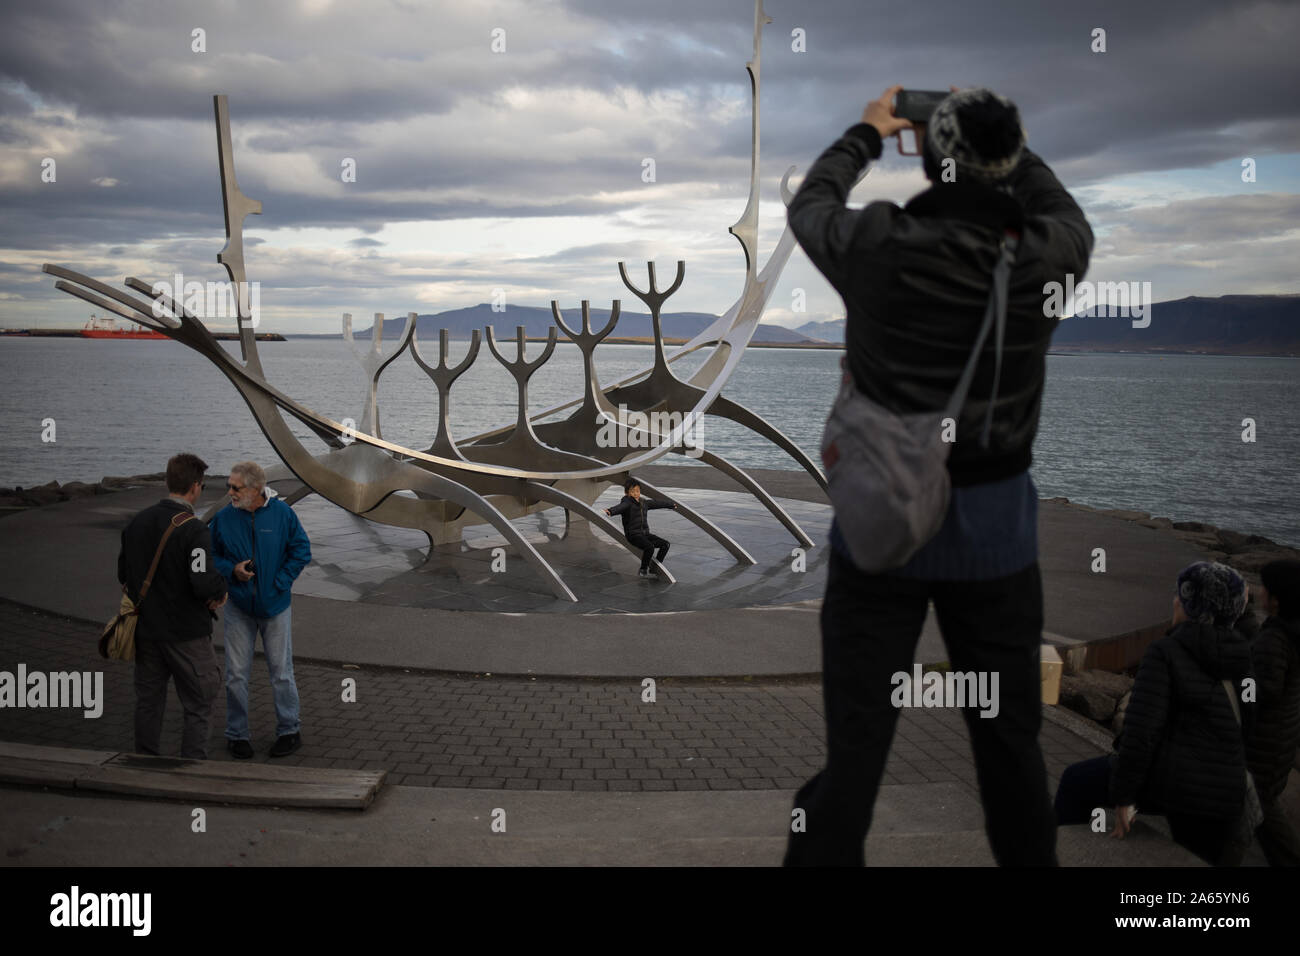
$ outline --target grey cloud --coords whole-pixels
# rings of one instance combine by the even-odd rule
[[[1215,244],[1239,240],[1263,240],[1282,236],[1294,230],[1300,218],[1300,194],[1237,194],[1236,195],[1174,201],[1162,206],[1133,209],[1125,213],[1122,221],[1111,230],[1106,239],[1110,243],[1131,242],[1150,246],[1156,244]]]
[[[735,214],[720,223],[671,222],[689,233],[721,232],[741,212],[748,183],[750,122],[744,65],[753,44],[750,0],[700,3],[696,0],[569,0],[557,3],[335,5],[309,18],[294,5],[235,0],[221,5],[122,0],[87,14],[75,0],[48,0],[39,4],[7,3],[0,43],[0,164],[22,172],[3,193],[0,245],[17,253],[122,258],[209,270],[224,240],[210,94],[229,93],[241,187],[266,207],[248,228],[347,228],[375,234],[389,223],[485,217],[612,216],[634,209],[658,225],[667,188],[689,187],[698,195],[737,201]],[[764,196],[786,165],[807,166],[890,81],[916,86],[989,85],[1017,98],[1035,148],[1073,189],[1128,173],[1203,166],[1241,157],[1300,152],[1294,36],[1300,33],[1300,5],[1256,2],[1092,3],[859,0],[766,0],[773,22],[764,32],[762,106]],[[1297,211],[1290,195],[1270,206],[1229,197],[1207,204],[1139,210],[1100,191],[1088,211],[1113,228],[1106,243],[1162,243],[1212,225],[1233,237],[1272,234]],[[445,283],[481,264],[459,255],[392,276],[377,239],[356,239],[349,250],[364,268],[335,282],[329,269],[306,268],[324,301],[360,283]],[[645,258],[638,241],[572,246],[542,256],[502,256],[515,282],[545,287],[552,277],[607,276],[613,258]],[[643,94],[680,96],[684,104],[661,127],[630,107],[589,120],[566,99],[569,90],[611,98],[620,87]],[[358,182],[323,196],[295,189],[301,184],[336,183],[341,156],[358,159]],[[60,143],[58,186],[41,184],[33,158]],[[539,94],[536,107],[507,114],[503,105],[514,89]],[[508,32],[508,54],[488,52],[488,31],[498,24]],[[1092,55],[1087,45],[1093,26],[1108,29],[1108,53]],[[641,188],[640,160],[655,157],[659,183]],[[917,168],[887,147],[880,172]],[[190,53],[189,30],[206,28],[209,53]],[[790,50],[789,31],[806,28],[808,53]],[[733,107],[721,121],[709,114],[723,100]]]

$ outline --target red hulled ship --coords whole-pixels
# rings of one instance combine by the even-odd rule
[[[166,340],[167,336],[152,330],[132,324],[120,326],[111,319],[107,318],[99,318],[93,315],[79,333],[81,337],[100,339],[133,339]]]

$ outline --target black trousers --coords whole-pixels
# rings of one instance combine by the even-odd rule
[[[1137,798],[1138,813],[1164,814],[1174,841],[1212,865],[1221,866],[1238,866],[1247,847],[1235,845],[1235,821],[1167,811],[1149,799],[1140,794]],[[1111,763],[1109,755],[1071,764],[1062,775],[1054,804],[1055,814],[1060,825],[1091,823],[1093,809],[1113,807],[1109,794]],[[1107,814],[1106,821],[1108,831],[1114,827],[1114,816]]]
[[[173,678],[184,715],[181,757],[206,760],[212,707],[222,684],[220,668],[216,658],[211,636],[182,641],[166,642],[137,639],[134,680],[137,699],[135,715],[135,751],[144,754],[158,754],[167,699],[168,680]]]
[[[659,549],[656,559],[662,562],[670,547],[670,542],[660,537],[649,534],[628,535],[628,541],[634,546],[642,549],[641,571],[648,570],[655,547]]]
[[[865,574],[832,550],[826,594],[821,612],[824,693],[827,727],[827,766],[797,793],[795,808],[804,810],[802,830],[792,825],[785,865],[864,865],[864,843],[900,711],[890,702],[895,672],[911,673],[915,647],[932,599],[953,671],[999,673],[999,711],[995,718],[980,718],[978,706],[963,711],[971,736],[988,837],[996,860],[1000,865],[1055,865],[1055,824],[1038,737],[1041,721],[1040,645],[1043,620],[1041,576],[1037,562],[1013,575],[989,581],[935,582]]]

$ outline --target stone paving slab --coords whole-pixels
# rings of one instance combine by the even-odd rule
[[[823,546],[805,550],[804,567],[794,571],[792,552],[799,542],[747,493],[710,489],[667,488],[664,492],[675,495],[739,541],[759,563],[742,564],[687,518],[662,509],[652,516],[652,530],[672,542],[667,565],[676,582],[672,585],[636,577],[640,559],[616,540],[576,515],[566,524],[563,508],[552,508],[514,521],[524,538],[540,550],[580,598],[578,603],[552,597],[538,572],[509,551],[505,538],[486,524],[465,529],[462,542],[429,549],[423,533],[375,524],[312,496],[294,506],[313,541],[313,561],[294,585],[298,595],[403,607],[482,611],[508,610],[564,614],[616,614],[640,610],[678,611],[789,603],[820,598],[824,590],[827,552]],[[814,541],[823,542],[828,538],[831,514],[830,504],[781,499],[780,504]],[[594,504],[598,510],[616,505],[622,490],[610,488]],[[493,565],[493,550],[507,548],[505,566]]]

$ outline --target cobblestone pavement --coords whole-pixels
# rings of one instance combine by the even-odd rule
[[[389,770],[392,784],[499,789],[666,791],[672,790],[796,789],[822,767],[824,723],[820,683],[658,680],[655,703],[642,702],[642,682],[499,678],[488,675],[453,675],[301,662],[295,668],[301,701],[304,747],[283,763],[314,767]],[[133,748],[132,665],[100,660],[95,649],[97,626],[0,602],[0,670],[14,672],[21,661],[29,671],[103,671],[105,699],[101,718],[89,719],[72,709],[0,709],[0,740],[121,751]],[[965,724],[954,710],[903,710],[883,783],[959,782],[978,792]],[[1040,737],[1053,789],[1065,765],[1100,754],[1099,749],[1046,719]],[[260,655],[254,663],[249,706],[258,761],[266,761],[275,725],[268,679]],[[163,752],[178,753],[181,714],[172,690],[163,734]],[[225,693],[213,708],[212,759],[229,759],[224,746]],[[356,703],[343,702],[343,680],[356,678]]]

